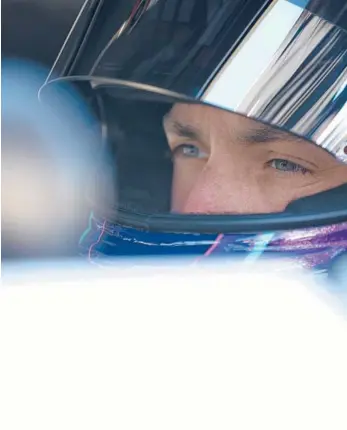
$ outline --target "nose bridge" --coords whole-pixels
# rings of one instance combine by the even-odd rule
[[[228,212],[238,212],[238,204],[242,186],[240,180],[242,180],[241,170],[241,166],[236,160],[232,160],[230,155],[224,154],[220,154],[223,156],[213,156],[213,153],[208,162],[200,173],[186,200],[184,207],[184,212],[207,213],[211,213],[224,212],[226,207],[227,201]]]

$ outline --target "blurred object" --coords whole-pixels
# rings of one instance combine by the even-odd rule
[[[70,175],[69,187],[63,180],[63,176],[67,181],[67,172],[61,159],[59,167],[57,160],[57,150],[61,147],[61,156],[69,159],[68,142],[53,142],[53,135],[57,130],[51,127],[51,137],[43,136],[43,130],[50,115],[40,107],[36,93],[44,81],[84,0],[3,0],[2,5],[2,57],[3,65],[2,88],[2,180],[2,258],[40,257],[75,254],[80,230],[85,228],[78,225],[82,216],[84,225],[86,216],[81,194],[81,184],[77,185],[77,178],[80,174],[78,167],[75,175]],[[79,166],[76,158],[74,164]]]
[[[77,253],[78,237],[85,227],[89,213],[85,195],[86,181],[94,163],[93,150],[93,119],[77,94],[70,86],[55,96],[60,100],[54,111],[40,105],[34,96],[37,90],[38,82],[42,82],[48,70],[28,62],[10,60],[3,62],[2,88],[2,258],[11,258],[73,255]]]
[[[311,277],[297,272],[276,275],[270,265],[241,266],[234,272],[227,267],[183,268],[181,263],[164,270],[157,259],[157,268],[134,268],[135,260],[116,263],[112,271],[86,270],[83,264],[79,270],[67,270],[68,266],[37,267],[36,275],[17,285],[4,282],[0,292],[0,342],[2,349],[0,356],[0,426],[2,430],[17,430],[25,428],[40,430],[113,429],[130,430],[142,428],[158,429],[243,430],[263,428],[269,430],[343,430],[347,429],[346,402],[347,368],[347,325],[330,295],[315,286]],[[18,265],[17,270],[25,277],[25,267]]]

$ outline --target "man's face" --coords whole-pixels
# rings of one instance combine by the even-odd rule
[[[164,120],[164,126],[169,145],[173,155],[174,168],[171,209],[175,212],[184,213],[231,213],[240,214],[281,212],[293,200],[335,187],[347,182],[347,166],[339,162],[330,154],[317,146],[295,136],[264,125],[253,120],[218,109],[201,105],[175,104]]]

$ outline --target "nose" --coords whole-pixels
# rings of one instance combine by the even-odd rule
[[[213,160],[210,158],[209,162],[205,165],[204,169],[200,172],[185,200],[180,211],[182,213],[210,214],[225,213],[243,213],[246,209],[244,206],[246,195],[245,197],[244,176],[240,168],[237,168],[234,163],[227,160],[221,161]]]

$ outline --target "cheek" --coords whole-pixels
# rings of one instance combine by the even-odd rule
[[[201,174],[204,168],[208,161],[202,160],[196,160],[182,159],[174,163],[172,187],[171,207],[172,211],[181,212],[184,205],[191,191],[194,187],[198,181]]]
[[[267,212],[273,210],[274,199],[270,202],[268,196],[274,197],[272,192],[268,188],[264,174],[264,170],[259,168],[259,163],[253,163],[249,160],[243,160],[239,157],[226,157],[222,158],[215,156],[207,161],[180,159],[175,164],[172,192],[172,210],[176,212],[187,213],[244,213]]]
[[[280,212],[285,209],[288,203],[296,197],[296,188],[288,176],[285,180],[279,178],[275,171],[265,167],[265,163],[250,157],[241,156],[236,153],[232,156],[224,153],[221,157],[216,154],[208,160],[180,159],[175,162],[174,173],[172,188],[172,211],[186,213],[235,213],[239,214]]]

